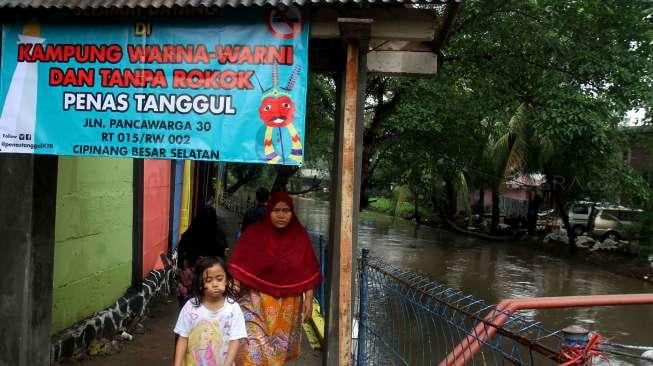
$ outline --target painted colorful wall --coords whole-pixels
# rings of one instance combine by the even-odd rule
[[[131,284],[132,270],[132,245],[133,163],[131,159],[89,158],[72,158],[60,157],[59,162],[55,232],[54,276],[53,283],[53,323],[52,332],[56,333],[66,328],[115,302]]]
[[[181,236],[187,229],[190,223],[191,213],[192,207],[191,207],[193,187],[192,170],[193,172],[193,162],[185,159],[183,167],[182,189],[181,196],[180,214],[179,225],[179,232]]]
[[[166,253],[168,249],[169,237],[171,189],[171,162],[168,160],[145,160],[144,164],[143,221],[143,263],[142,274],[144,278],[152,269],[163,269],[163,264],[160,258],[161,253]]]
[[[180,224],[180,214],[181,204],[183,176],[183,172],[184,162],[181,160],[177,160],[174,162],[175,166],[175,180],[174,195],[172,231],[172,246],[176,249],[180,236],[179,228]]]

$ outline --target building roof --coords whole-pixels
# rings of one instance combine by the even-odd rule
[[[542,186],[546,181],[545,175],[540,174],[521,174],[506,181],[506,185],[512,188],[539,187]]]
[[[375,4],[442,4],[448,2],[445,0],[0,0],[0,8],[10,8],[35,9],[39,8],[82,9],[119,8],[161,8],[184,7],[238,7],[242,6],[246,7],[256,5],[260,6],[267,5],[275,5],[283,4],[287,5],[328,4],[362,3]]]

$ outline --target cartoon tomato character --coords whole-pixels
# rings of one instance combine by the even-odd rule
[[[264,124],[269,127],[273,127],[277,128],[284,127],[293,122],[295,110],[295,105],[289,96],[284,95],[277,98],[272,96],[264,98],[259,108],[259,115]]]
[[[300,165],[303,161],[303,151],[299,134],[293,124],[296,106],[291,97],[291,93],[300,70],[296,65],[285,88],[278,86],[278,76],[277,65],[274,64],[272,78],[273,84],[272,88],[263,91],[261,103],[258,109],[260,119],[266,127],[264,143],[264,152],[267,163],[272,164],[285,163],[286,157],[294,161]],[[291,142],[291,148],[286,152],[283,145],[282,128],[287,131]],[[278,134],[280,153],[276,151],[273,141],[273,131]]]

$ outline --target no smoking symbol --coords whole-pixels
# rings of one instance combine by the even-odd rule
[[[301,11],[297,6],[292,6],[284,9],[278,8],[271,8],[266,13],[266,24],[270,32],[274,37],[285,40],[294,38],[302,31],[304,19]]]

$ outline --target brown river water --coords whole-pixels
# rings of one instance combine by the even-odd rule
[[[414,223],[364,211],[359,218],[358,248],[369,248],[371,254],[403,269],[426,274],[436,281],[484,300],[489,303],[496,303],[505,298],[636,293],[653,293],[653,283],[618,275],[578,259],[552,256],[534,241],[506,243],[487,242],[478,238],[459,235],[445,230],[421,226],[417,229]],[[616,343],[637,346],[653,347],[653,305],[521,311],[522,316],[542,323],[547,329],[556,330],[575,324],[599,333]],[[297,199],[297,212],[303,224],[309,229],[323,233],[328,232],[328,202]],[[628,361],[618,360],[610,364],[638,364],[636,360]],[[644,351],[629,351],[638,355]]]

